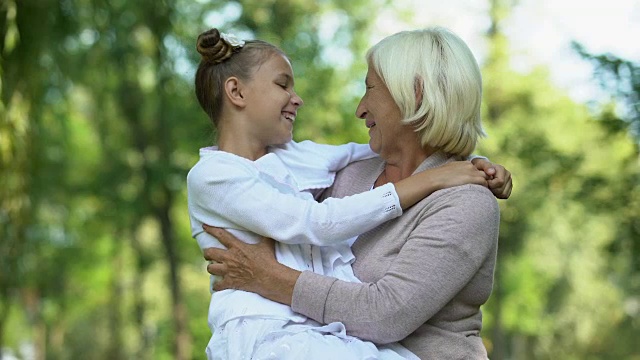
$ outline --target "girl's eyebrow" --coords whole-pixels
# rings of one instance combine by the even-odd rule
[[[283,77],[287,83],[289,83],[293,84],[294,82],[293,77],[286,73],[282,73],[277,76],[279,77]]]

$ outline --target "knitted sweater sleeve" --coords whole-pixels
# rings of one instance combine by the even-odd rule
[[[283,192],[265,181],[255,169],[216,158],[216,161],[200,162],[190,172],[187,178],[190,214],[195,224],[206,224],[249,231],[284,243],[297,244],[330,245],[346,240],[367,231],[384,222],[401,215],[402,211],[397,194],[393,185],[389,184],[368,192],[341,199],[328,199],[320,203],[316,202],[311,196],[301,198],[294,193]],[[203,232],[192,224],[192,232],[193,238]]]
[[[323,323],[342,321],[351,335],[378,343],[389,343],[404,339],[438,312],[476,275],[486,259],[494,254],[499,225],[499,210],[496,200],[489,191],[474,185],[467,185],[433,193],[431,203],[425,206],[426,199],[421,203],[424,207],[412,222],[415,227],[390,266],[378,281],[366,283],[351,283],[304,271],[295,285],[292,303],[293,310]],[[376,229],[372,233],[377,246],[383,246],[392,239],[375,238]],[[396,236],[398,232],[391,229],[384,234],[389,237]],[[406,226],[399,218],[396,222]],[[414,216],[408,213],[403,216]]]

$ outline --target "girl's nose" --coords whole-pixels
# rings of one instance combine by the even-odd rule
[[[304,103],[302,99],[297,93],[293,92],[292,91],[291,102],[298,107],[301,107]]]

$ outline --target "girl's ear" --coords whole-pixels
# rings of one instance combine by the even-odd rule
[[[233,105],[240,107],[244,107],[246,104],[243,94],[242,89],[242,82],[238,78],[234,77],[229,77],[224,84],[224,90],[226,96]]]

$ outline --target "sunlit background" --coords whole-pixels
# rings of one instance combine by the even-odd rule
[[[209,299],[208,276],[196,242],[191,239],[186,206],[186,174],[197,159],[198,148],[211,144],[214,137],[208,119],[198,107],[191,85],[198,58],[194,48],[197,35],[213,25],[244,38],[259,38],[280,45],[292,59],[298,93],[306,100],[296,122],[295,137],[329,143],[368,140],[363,124],[352,115],[364,88],[366,49],[385,36],[401,30],[443,24],[462,36],[480,61],[484,83],[483,117],[488,136],[476,151],[507,167],[514,175],[515,188],[510,200],[500,201],[502,217],[499,256],[492,297],[484,309],[483,339],[491,359],[640,359],[640,45],[640,2],[631,0],[589,1],[481,0],[422,1],[418,0],[257,0],[235,1],[177,0],[1,0],[0,5],[0,353],[1,359],[201,359],[210,334],[205,321]]]

